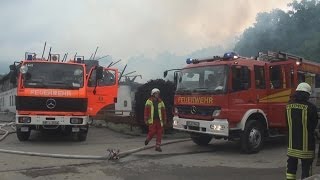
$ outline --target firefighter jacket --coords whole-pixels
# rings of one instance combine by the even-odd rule
[[[153,124],[154,119],[154,115],[157,114],[159,118],[161,126],[162,127],[166,120],[166,114],[164,102],[163,102],[159,97],[157,101],[155,98],[151,97],[146,102],[144,112],[144,120],[146,124],[151,125]],[[155,108],[153,107],[158,107],[158,113],[156,113],[154,112]],[[155,105],[154,105],[154,102],[159,104]]]
[[[315,139],[314,132],[318,122],[317,110],[316,106],[306,100],[296,98],[288,103],[286,107],[286,116],[288,128],[288,148],[287,155],[293,157],[303,159],[307,159],[314,158],[315,144]]]

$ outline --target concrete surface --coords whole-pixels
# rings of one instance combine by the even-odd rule
[[[264,149],[260,152],[256,154],[241,154],[239,150],[239,146],[237,142],[233,142],[213,140],[209,146],[201,147],[196,145],[190,141],[163,146],[163,153],[155,152],[154,149],[146,150],[115,161],[109,161],[62,159],[28,156],[8,154],[0,153],[0,180],[14,180],[71,179],[122,179],[127,180],[150,179],[160,180],[187,179],[225,179],[229,180],[234,179],[285,179],[286,153],[286,145],[282,138],[266,142]],[[143,146],[145,136],[131,136],[115,132],[103,127],[99,128],[94,127],[90,129],[86,142],[74,142],[71,137],[52,134],[43,134],[33,131],[30,141],[24,142],[19,142],[14,133],[0,143],[0,149],[6,149],[37,152],[73,154],[84,155],[106,155],[108,148],[117,149],[124,151]],[[163,142],[177,138],[167,135]],[[320,167],[314,167],[314,173],[320,173]],[[155,144],[154,139],[150,144]],[[301,174],[299,170],[297,178]]]

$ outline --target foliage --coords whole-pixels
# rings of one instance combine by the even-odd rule
[[[256,18],[256,23],[251,27],[245,30],[245,31],[239,39],[235,46],[235,51],[244,56],[256,56],[258,52],[274,51],[282,51],[302,56],[304,58],[316,61],[320,61],[320,9],[320,0],[303,0],[299,2],[295,0],[287,6],[292,10],[285,12],[282,10],[276,9],[268,13],[266,12],[258,14]]]

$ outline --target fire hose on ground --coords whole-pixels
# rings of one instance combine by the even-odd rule
[[[126,151],[120,152],[120,150],[112,149],[108,149],[107,152],[110,153],[104,156],[84,155],[77,155],[57,154],[44,153],[34,152],[18,151],[14,150],[0,149],[0,153],[5,153],[23,155],[35,156],[44,157],[56,158],[75,159],[80,159],[101,160],[114,160],[125,157],[131,154],[135,153],[149,149],[156,147],[154,146],[143,146],[143,147],[132,149]],[[16,130],[14,122],[11,123],[1,124],[0,125],[0,131],[4,132],[3,136],[0,138],[0,142],[1,141],[7,137],[8,135],[16,132]],[[166,142],[162,144],[162,146],[181,142],[190,141],[190,137],[186,139],[172,140],[173,141]],[[15,131],[9,131],[3,128],[8,126],[10,127]]]
[[[1,141],[7,137],[8,135],[16,132],[15,123],[13,122],[10,123],[0,124],[0,131],[5,133],[3,135],[0,139],[0,141]],[[14,131],[9,131],[5,129],[3,129],[3,127],[7,127],[7,126],[11,127],[13,130]]]

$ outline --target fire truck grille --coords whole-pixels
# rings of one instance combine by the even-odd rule
[[[212,116],[214,110],[218,108],[214,107],[211,107],[197,106],[179,106],[177,107],[179,116],[183,116],[186,115],[191,116],[189,115],[206,116]]]
[[[87,111],[87,107],[88,101],[87,103],[87,98],[66,98],[46,97],[35,97],[21,96],[17,96],[16,99],[16,108],[17,110],[26,111],[41,111],[62,112],[85,112]]]

